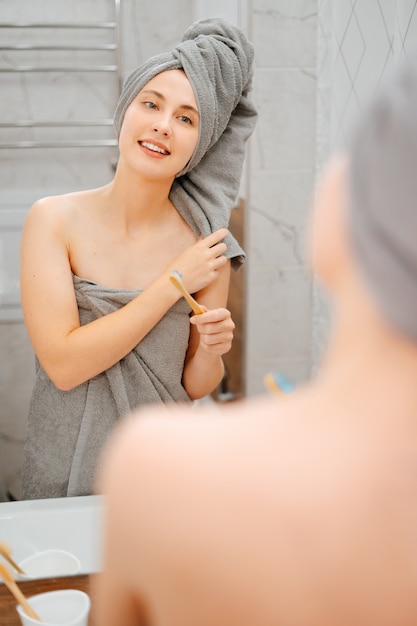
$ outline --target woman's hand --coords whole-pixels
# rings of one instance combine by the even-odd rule
[[[183,384],[190,397],[194,400],[210,394],[220,383],[224,375],[224,367],[222,355],[229,351],[231,347],[235,325],[227,308],[228,291],[231,267],[231,261],[227,259],[225,264],[218,270],[216,280],[194,295],[196,299],[205,312],[190,318],[190,335],[183,376]]]
[[[233,333],[235,326],[229,310],[225,308],[216,308],[218,309],[208,310],[203,314],[195,315],[190,318],[190,322],[197,328],[200,336],[200,341],[199,346],[208,353],[221,356],[226,353],[231,349],[233,338]]]
[[[226,228],[222,228],[208,236],[199,240],[180,254],[169,264],[168,271],[177,270],[182,276],[182,280],[185,287],[190,293],[195,293],[203,289],[212,283],[218,277],[218,270],[226,264],[227,260],[224,255],[227,250],[227,247],[223,240],[229,232]]]

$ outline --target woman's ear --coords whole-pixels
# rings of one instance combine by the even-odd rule
[[[309,257],[312,270],[315,276],[329,291],[333,291],[340,279],[344,277],[350,263],[350,256],[348,240],[347,215],[348,199],[348,160],[346,156],[337,156],[332,159],[324,169],[316,190],[310,219],[309,238]]]

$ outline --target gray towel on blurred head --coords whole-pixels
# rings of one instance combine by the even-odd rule
[[[256,110],[248,95],[252,85],[254,48],[241,29],[220,18],[212,18],[196,22],[186,31],[182,41],[172,52],[154,56],[136,69],[127,77],[115,112],[114,125],[119,136],[125,112],[140,90],[156,75],[166,70],[183,69],[192,85],[200,113],[200,131],[198,144],[190,161],[174,182],[170,195],[171,201],[196,234],[204,237],[222,227],[228,227],[231,212],[238,195],[247,141],[254,129],[257,116]],[[228,247],[226,256],[231,258],[236,268],[244,259],[244,252],[231,234],[224,239]]]
[[[350,180],[350,224],[352,241],[356,259],[379,308],[386,321],[398,330],[417,340],[417,106],[417,49],[407,60],[402,62],[384,83],[372,101],[355,134],[351,153]]]

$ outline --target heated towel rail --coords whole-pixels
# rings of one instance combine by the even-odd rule
[[[4,41],[0,46],[2,61],[0,68],[0,85],[5,75],[18,74],[25,75],[35,73],[39,75],[71,73],[78,76],[90,73],[105,73],[110,76],[117,92],[114,98],[116,102],[121,89],[119,28],[120,20],[120,0],[114,0],[114,20],[98,22],[81,21],[27,22],[20,21],[12,22],[0,22],[0,33],[6,31],[16,33],[26,41]],[[94,136],[90,138],[69,138],[53,137],[48,139],[0,140],[0,149],[42,148],[105,147],[117,146],[117,139],[106,136]],[[0,122],[0,132],[15,129],[67,129],[72,128],[87,129],[112,127],[113,119],[106,116],[98,119],[20,119]],[[86,63],[84,57],[91,52],[112,57],[110,62],[95,62]],[[16,60],[21,52],[32,54],[37,58],[32,61],[20,63]],[[63,42],[61,38],[69,33],[75,35],[75,42]],[[85,41],[83,34],[90,39],[92,34],[100,33],[97,42]],[[57,62],[56,58],[64,52],[69,54],[64,56],[65,62]],[[74,89],[80,89],[81,80],[74,84]],[[40,40],[43,34],[47,34],[46,42]],[[105,33],[107,39],[103,42],[101,33]],[[7,94],[7,86],[3,86],[2,92]],[[44,55],[39,63],[39,51]],[[54,40],[54,33],[61,41]]]

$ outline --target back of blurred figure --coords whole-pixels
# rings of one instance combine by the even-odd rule
[[[328,349],[316,379],[283,398],[255,398],[220,409],[178,407],[151,410],[144,416],[133,416],[117,431],[103,457],[98,485],[107,496],[103,567],[92,602],[99,626],[119,624],[157,626],[412,626],[417,624],[417,64],[415,56],[392,74],[359,123],[349,155],[334,158],[325,172],[317,193],[311,228],[311,257],[313,270],[332,298],[334,318]]]

